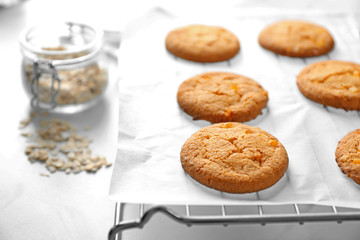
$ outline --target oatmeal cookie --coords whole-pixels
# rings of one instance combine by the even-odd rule
[[[284,147],[275,137],[259,128],[249,126],[239,123],[219,123],[201,129],[195,133],[186,141],[182,147],[180,155],[181,163],[184,170],[194,179],[204,185],[217,190],[232,193],[247,193],[256,192],[270,187],[279,181],[286,172],[288,165],[288,156]]]
[[[335,153],[336,161],[339,167],[344,174],[358,184],[360,184],[360,128],[349,133],[342,138],[339,142]]]
[[[240,44],[238,38],[232,33],[222,27],[202,25],[188,25],[188,26],[177,28],[169,33],[166,38],[166,47],[169,52],[178,57],[188,60],[198,62],[215,62],[228,60],[235,56],[240,51]]]
[[[284,20],[272,24],[263,29],[258,38],[259,44],[264,48],[278,54],[293,57],[311,57],[325,54],[332,50],[334,46],[334,40],[330,33],[323,27],[309,22],[294,20]]]
[[[262,109],[267,105],[268,99],[268,93],[258,83],[251,79],[234,73],[218,72],[208,72],[193,77],[185,81],[179,86],[177,94],[177,100],[180,107],[195,120],[201,119],[209,121],[213,123],[222,122],[244,122],[252,120],[262,113]]]
[[[297,77],[297,86],[304,96],[316,102],[327,106],[331,106],[337,108],[341,108],[345,110],[360,110],[360,65],[355,63],[341,61],[329,60],[312,64],[304,68]]]

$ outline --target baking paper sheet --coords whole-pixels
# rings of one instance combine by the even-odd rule
[[[296,75],[308,64],[322,60],[333,59],[359,62],[360,48],[355,21],[353,17],[340,14],[323,14],[271,15],[225,15],[221,17],[208,16],[184,18],[158,7],[128,27],[123,36],[123,41],[120,52],[119,69],[121,78],[119,82],[119,127],[118,150],[110,187],[110,197],[117,201],[133,203],[168,204],[267,204],[302,203],[333,204],[350,207],[360,207],[360,187],[342,174],[336,163],[334,154],[338,142],[344,135],[360,126],[360,118],[358,112],[324,107],[305,98],[299,91],[296,85]],[[179,108],[176,99],[177,90],[181,82],[195,75],[209,71],[227,71],[247,76],[259,82],[269,93],[269,103],[262,115],[246,124],[259,127],[276,136],[285,147],[289,156],[289,167],[284,177],[273,187],[256,193],[246,194],[229,194],[210,189],[196,182],[183,171],[179,157],[181,146],[191,134],[211,123],[202,120],[194,121]],[[336,44],[335,48],[329,55],[303,59],[279,56],[263,49],[258,45],[257,38],[261,30],[270,23],[286,18],[301,19],[315,22],[326,27],[334,37]],[[173,56],[166,51],[164,41],[168,32],[177,27],[195,23],[223,26],[238,36],[241,44],[240,53],[229,61],[205,64],[186,61]]]

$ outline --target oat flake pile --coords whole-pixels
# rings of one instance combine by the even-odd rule
[[[107,167],[111,166],[111,163],[107,162],[105,157],[91,154],[91,150],[88,145],[93,141],[91,139],[78,134],[76,129],[68,122],[55,118],[53,119],[40,120],[40,125],[35,134],[31,132],[22,132],[22,136],[27,137],[29,143],[26,148],[25,153],[27,155],[30,162],[43,162],[50,173],[53,173],[57,171],[65,171],[66,174],[74,173],[75,174],[85,170],[89,172],[96,172],[103,166]],[[20,122],[19,129],[25,129],[39,114],[32,112],[30,117]],[[42,113],[43,116],[47,116],[47,113]],[[90,130],[89,126],[86,130]]]

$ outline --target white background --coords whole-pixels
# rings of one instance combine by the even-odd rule
[[[108,197],[111,169],[103,169],[95,174],[82,173],[78,175],[70,176],[60,173],[47,178],[39,175],[47,171],[39,164],[30,164],[23,153],[25,144],[24,138],[19,135],[18,122],[28,116],[29,100],[22,88],[20,76],[20,54],[17,41],[18,34],[24,27],[50,20],[70,20],[93,23],[97,23],[107,29],[123,31],[152,7],[162,5],[186,12],[205,8],[212,11],[219,6],[220,2],[198,1],[177,1],[173,3],[169,1],[75,1],[65,0],[61,1],[29,0],[18,6],[0,10],[0,78],[3,84],[0,88],[1,119],[0,134],[0,239],[101,239],[106,239],[108,231],[113,224],[114,204]],[[306,224],[302,226],[295,224],[270,225],[263,227],[256,225],[221,227],[197,227],[187,228],[166,220],[161,216],[157,216],[141,231],[136,230],[126,233],[126,239],[164,239],[169,239],[169,232],[181,239],[217,239],[221,238],[232,239],[339,239],[358,239],[360,231],[357,222],[353,223],[349,222],[341,224],[333,223]],[[246,1],[221,1],[222,6],[231,6],[240,11],[256,8],[260,11],[281,10],[289,8],[297,10],[319,9],[334,12],[353,12],[360,9],[359,1],[281,1],[250,0]],[[116,128],[113,132],[103,125],[116,126],[116,117],[111,113],[117,107],[112,98],[103,101],[101,118],[93,118],[98,112],[98,108],[82,113],[81,118],[88,119],[94,127],[91,133],[108,139],[108,147],[116,141]],[[114,152],[102,153],[108,157],[113,162]],[[73,115],[74,124],[80,124]],[[102,144],[97,144],[97,150],[101,149]]]

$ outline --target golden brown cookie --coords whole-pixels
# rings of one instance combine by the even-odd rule
[[[299,89],[303,94],[306,97],[325,106],[330,106],[347,110],[360,110],[360,65],[355,63],[330,60],[314,63],[304,68],[297,77],[297,84]]]
[[[169,52],[178,57],[188,60],[198,62],[215,62],[228,60],[233,57],[239,52],[240,46],[238,39],[235,35],[222,27],[202,25],[189,25],[174,30],[169,33],[166,38],[166,47]]]
[[[311,57],[325,54],[334,48],[334,41],[330,33],[323,27],[305,21],[289,20],[285,20],[277,22],[266,27],[260,34],[258,38],[259,44],[264,48],[278,54],[293,57]]]
[[[341,171],[354,181],[360,185],[360,128],[349,133],[340,140],[335,153],[336,161]]]
[[[270,187],[280,180],[287,170],[288,162],[288,156],[286,151],[282,144],[273,136],[260,128],[248,126],[240,123],[219,123],[201,129],[195,133],[186,141],[182,147],[180,155],[181,162],[184,169],[189,175],[197,181],[211,188],[221,191],[232,193],[249,193],[259,191]]]
[[[268,94],[258,83],[251,79],[234,73],[218,72],[210,72],[195,76],[183,82],[179,87],[177,95],[177,100],[180,107],[195,120],[201,119],[209,121],[213,123],[222,122],[245,122],[253,119],[262,113],[262,109],[267,105],[268,99]]]

